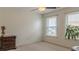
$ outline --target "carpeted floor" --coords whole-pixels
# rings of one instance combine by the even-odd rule
[[[18,47],[16,48],[18,49],[12,50],[9,51],[69,51],[69,49],[65,48],[55,45],[45,42],[37,42],[39,43],[34,43],[29,45],[25,45]]]

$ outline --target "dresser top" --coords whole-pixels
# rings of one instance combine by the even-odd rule
[[[6,36],[0,37],[1,38],[8,38],[12,37],[16,38],[16,36],[14,35],[12,36]]]

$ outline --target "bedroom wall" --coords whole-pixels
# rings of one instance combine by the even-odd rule
[[[3,16],[1,9],[0,12],[0,27],[3,23],[3,18],[2,20]],[[1,32],[1,27],[0,29],[0,34]],[[0,35],[1,37],[1,33]]]
[[[45,32],[44,32],[43,33],[43,37],[44,41],[50,42],[55,44],[62,45],[66,47],[70,48],[75,45],[79,45],[79,39],[78,41],[72,40],[66,40],[64,36],[65,32],[64,34],[65,30],[65,15],[68,13],[74,12],[78,11],[79,13],[79,8],[75,7],[70,7],[72,8],[60,8],[50,13],[44,14],[43,17],[43,25],[46,25],[45,24],[45,20],[46,22],[45,18],[50,16],[57,15],[58,16],[57,25],[57,37],[53,37],[45,36]],[[45,26],[43,26],[43,31],[45,31],[46,27],[45,29]]]
[[[16,35],[16,44],[17,46],[25,44],[29,44],[35,42],[37,42],[41,40],[41,16],[39,14],[28,10],[28,8],[18,8],[20,7],[16,8],[9,8],[5,7],[7,8],[0,8],[0,13],[1,11],[0,16],[0,26],[4,25],[6,28],[6,32],[5,30],[7,36],[8,35]]]
[[[0,27],[2,25],[2,17],[4,17],[2,16],[2,12],[0,11]],[[1,30],[0,30],[0,33],[1,33]],[[1,45],[0,45],[1,48]],[[1,36],[1,34],[0,35]],[[0,42],[1,43],[1,41]],[[1,28],[0,29],[1,29]]]

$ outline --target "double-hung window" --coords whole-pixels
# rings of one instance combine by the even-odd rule
[[[54,16],[46,18],[46,26],[47,24],[46,29],[46,35],[49,36],[57,36],[57,16]]]
[[[79,26],[79,12],[75,12],[73,13],[67,14],[67,21],[66,25]]]

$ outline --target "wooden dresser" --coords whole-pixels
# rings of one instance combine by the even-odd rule
[[[7,36],[3,37],[0,37],[0,51],[10,50],[11,49],[15,49],[16,47],[16,36]]]

